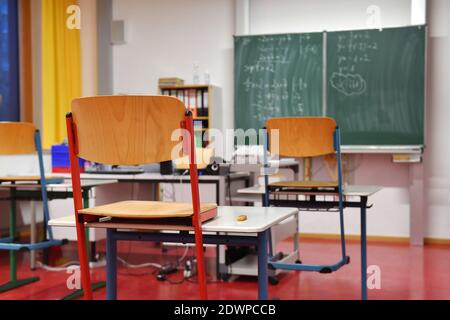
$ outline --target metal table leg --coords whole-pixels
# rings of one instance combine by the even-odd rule
[[[0,293],[8,291],[31,283],[39,281],[39,277],[33,277],[25,279],[17,279],[17,255],[15,251],[11,250],[9,253],[9,260],[10,278],[9,282],[5,284],[0,286]],[[11,200],[10,205],[9,220],[10,226],[9,224],[10,237],[14,240],[16,236],[16,189],[12,188],[10,192],[10,196]]]
[[[92,257],[93,253],[91,250],[89,230],[89,228],[85,228],[86,240],[86,244],[88,252],[88,260],[92,262],[92,261],[96,260]],[[72,300],[84,296],[84,291],[83,289],[79,289],[66,296],[61,299],[64,300]],[[89,200],[89,190],[85,190],[83,193],[83,206],[84,208],[88,208],[90,207]],[[106,282],[105,281],[101,281],[101,282],[94,283],[91,285],[92,291],[96,291],[97,290],[105,287],[106,286]]]
[[[360,211],[361,219],[361,290],[362,300],[368,300],[367,277],[367,245],[366,222],[366,210],[367,198],[361,200],[362,204]]]
[[[31,218],[30,225],[30,239],[32,244],[35,244],[37,241],[37,233],[36,218],[35,201],[31,199],[30,204],[30,214]],[[36,252],[37,251],[34,250],[30,251],[30,266],[31,270],[35,270],[36,268]]]
[[[115,229],[107,229],[107,245],[106,249],[107,261],[107,279],[106,286],[107,296],[107,300],[116,300],[117,298],[117,243],[115,237],[114,238]]]
[[[258,300],[268,300],[268,247],[267,249],[268,241],[268,234],[269,230],[258,233]]]
[[[64,300],[72,300],[84,296],[84,292],[83,289],[80,289],[75,291],[61,299]],[[88,257],[91,262],[95,260],[95,258],[93,258],[93,254],[94,254],[91,250],[91,244],[89,241],[90,237],[89,236],[89,228],[86,228],[86,245],[88,252]],[[89,208],[90,204],[89,203],[89,191],[88,189],[83,191],[83,207],[85,208]],[[105,281],[102,281],[94,283],[91,285],[92,291],[93,291],[106,287],[106,283]]]

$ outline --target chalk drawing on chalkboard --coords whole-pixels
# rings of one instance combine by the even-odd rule
[[[330,82],[333,88],[347,96],[360,95],[366,92],[367,85],[366,80],[359,74],[351,74],[347,73],[347,74],[336,72],[334,72],[331,77]]]

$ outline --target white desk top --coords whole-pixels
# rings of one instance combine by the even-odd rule
[[[245,233],[256,233],[264,231],[294,215],[299,211],[295,208],[283,208],[279,207],[269,208],[247,207],[218,207],[218,216],[214,219],[204,224],[202,228],[204,232],[222,232]],[[50,220],[48,225],[56,227],[75,227],[75,219],[74,215]],[[237,217],[241,215],[247,215],[247,220],[243,222],[238,222]],[[102,224],[96,224],[97,228]],[[168,230],[173,230],[173,228],[169,228]]]
[[[381,187],[375,186],[363,186],[351,185],[353,186],[349,186],[345,187],[343,192],[344,196],[352,196],[367,197],[372,195],[376,193],[382,189]],[[265,192],[265,188],[262,186],[255,186],[249,188],[241,189],[237,191],[239,194],[256,195],[263,195]]]
[[[240,171],[249,172],[247,171],[253,172],[257,172],[261,170],[263,168],[263,164],[259,163],[255,164],[247,163],[238,164],[240,163],[232,163],[231,166],[231,171],[234,172]],[[280,160],[272,160],[268,161],[269,167],[272,168],[287,168],[295,166],[299,166],[299,162],[297,160],[289,159],[282,159]]]
[[[81,182],[81,187],[84,188],[96,187],[104,185],[108,185],[118,183],[118,181],[116,180],[88,180],[82,179]],[[47,186],[48,191],[60,191],[62,190],[67,191],[71,191],[72,189],[72,184],[71,180],[65,180],[65,182],[61,184],[52,184]]]
[[[47,184],[47,191],[54,192],[72,192],[72,184],[71,180],[65,180],[64,182],[57,184]],[[105,185],[118,183],[118,180],[81,180],[81,188],[90,188]],[[41,189],[40,184],[34,184],[26,183],[24,184],[14,184],[16,185],[8,184],[0,184],[0,189],[8,189],[15,188],[23,190],[34,189]]]
[[[183,175],[162,175],[159,173],[150,173],[128,174],[100,174],[84,173],[80,175],[81,179],[102,180],[112,180],[110,179],[121,181],[121,180],[132,181],[150,181],[162,181],[166,180],[169,181],[173,180],[177,181],[183,180],[189,181],[190,179],[189,174]],[[226,176],[217,176],[201,175],[199,177],[199,181],[216,181],[222,179],[226,179]],[[231,178],[241,178],[248,177],[249,173],[245,172],[237,173],[230,173]],[[72,176],[69,174],[63,174],[62,176],[66,178],[70,178]]]

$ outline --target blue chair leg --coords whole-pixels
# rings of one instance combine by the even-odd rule
[[[366,207],[365,205],[361,207],[361,288],[362,300],[367,300],[368,298],[367,279],[367,246],[366,223]]]
[[[268,254],[267,250],[268,238],[268,233],[271,230],[267,230],[258,234],[258,300],[268,300]]]
[[[107,277],[106,286],[107,296],[107,300],[117,300],[117,243],[115,237],[114,238],[115,229],[107,229],[107,245],[106,249],[107,261]]]

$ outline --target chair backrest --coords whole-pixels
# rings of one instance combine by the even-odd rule
[[[33,124],[27,123],[0,122],[0,155],[10,155],[31,154],[36,153],[37,149],[36,150],[35,137],[36,129]]]
[[[176,98],[164,96],[104,96],[75,99],[72,103],[72,116],[76,133],[77,155],[81,158],[98,163],[116,165],[137,165],[172,160],[172,151],[179,141],[172,141],[173,133],[180,127],[185,115],[186,110],[182,102]]]
[[[331,154],[335,152],[334,136],[337,126],[335,119],[321,117],[294,117],[290,118],[276,118],[268,120],[266,125],[270,139],[277,136],[272,134],[272,130],[278,130],[279,136],[278,146],[276,141],[270,141],[270,152],[277,152],[280,156],[291,157],[313,157]]]

